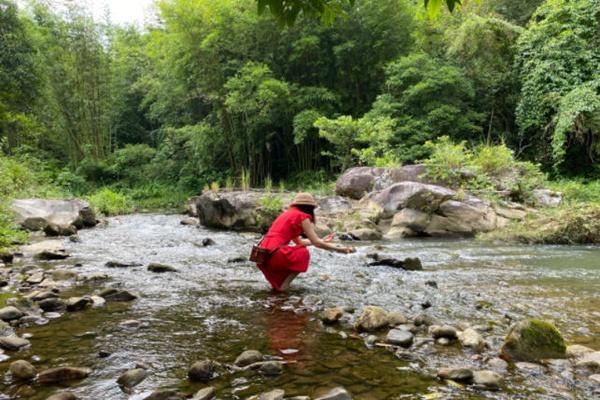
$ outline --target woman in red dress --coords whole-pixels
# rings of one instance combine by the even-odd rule
[[[356,250],[350,246],[340,246],[329,243],[334,235],[330,235],[323,239],[319,238],[314,229],[315,216],[314,209],[318,206],[312,195],[308,193],[298,193],[287,211],[281,214],[274,222],[260,244],[261,248],[267,249],[273,252],[266,264],[256,264],[275,291],[285,291],[293,280],[299,273],[306,272],[309,266],[310,256],[307,246],[313,245],[318,248],[345,253],[351,253]],[[305,235],[308,240],[302,239],[301,234]],[[292,240],[296,245],[289,245]]]

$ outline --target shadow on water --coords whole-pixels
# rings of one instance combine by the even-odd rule
[[[66,244],[73,257],[66,265],[83,264],[75,269],[82,275],[106,272],[112,280],[99,286],[76,287],[64,295],[90,293],[104,286],[116,285],[140,293],[140,298],[131,304],[110,303],[108,307],[66,314],[46,325],[20,329],[19,333],[32,333],[32,346],[0,364],[5,372],[13,359],[31,360],[39,369],[63,365],[90,367],[94,375],[70,387],[82,399],[140,400],[158,388],[175,388],[190,394],[206,385],[189,383],[186,370],[196,361],[207,358],[230,365],[241,352],[252,348],[287,361],[283,375],[271,378],[249,371],[230,374],[223,371],[209,384],[216,387],[219,399],[240,399],[274,388],[285,388],[286,396],[315,395],[331,387],[344,386],[357,399],[419,399],[428,394],[440,392],[439,398],[474,399],[553,398],[552,375],[525,380],[517,376],[499,393],[443,385],[432,378],[437,367],[458,364],[482,368],[478,360],[456,348],[429,347],[420,354],[426,361],[402,361],[387,348],[366,348],[364,340],[345,325],[325,329],[316,316],[315,309],[339,304],[360,310],[366,304],[375,304],[413,316],[423,312],[422,304],[430,302],[429,314],[448,323],[488,324],[492,327],[488,339],[496,349],[512,320],[529,317],[554,319],[569,340],[600,349],[599,305],[600,281],[600,249],[585,247],[485,245],[470,241],[421,240],[386,243],[381,247],[369,243],[359,244],[358,254],[345,256],[314,250],[310,271],[299,278],[290,294],[276,295],[268,291],[260,272],[250,264],[227,262],[233,257],[246,254],[255,236],[180,226],[178,216],[136,215],[111,219],[109,226],[81,232],[82,242]],[[386,267],[366,267],[366,254],[375,250],[396,257],[421,257],[426,270],[421,273],[406,273]],[[59,387],[14,385],[6,375],[1,390],[12,398],[44,399]],[[120,374],[140,361],[150,366],[148,377],[130,393],[123,393],[115,382]],[[141,263],[160,262],[177,267],[178,273],[152,274],[143,267],[111,269],[104,266],[110,260]],[[203,248],[200,243],[205,236],[214,239],[217,245]],[[578,388],[570,388],[573,398],[586,398]],[[426,284],[433,279],[439,284],[437,290]],[[137,327],[122,323],[129,320],[138,320]],[[111,354],[105,358],[97,357],[100,350]]]

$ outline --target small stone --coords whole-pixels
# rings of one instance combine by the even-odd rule
[[[505,361],[497,357],[490,359],[487,363],[488,367],[496,371],[501,372],[506,372],[508,367],[508,363]]]
[[[540,365],[528,362],[518,362],[514,364],[516,368],[520,372],[525,375],[543,375],[544,373],[544,368]]]
[[[438,286],[437,282],[432,280],[429,280],[425,282],[425,285],[429,286],[433,288],[438,288]]]
[[[102,350],[98,352],[98,357],[101,358],[106,358],[110,356],[111,354],[111,353],[107,351]]]
[[[141,368],[136,368],[127,371],[120,376],[117,381],[118,385],[123,387],[130,388],[135,386],[142,382],[146,378],[147,374],[146,370]]]
[[[43,250],[43,251],[35,255],[34,257],[39,260],[62,260],[67,258],[71,256],[67,253],[59,250],[55,251],[51,250]]]
[[[325,394],[314,399],[317,400],[352,400],[352,398],[350,394],[345,389],[341,387],[338,387],[331,390]]]
[[[577,345],[573,345],[567,346],[566,351],[567,357],[572,358],[578,358],[586,354],[586,353],[590,353],[594,351],[594,350],[586,346],[575,344]]]
[[[45,370],[39,373],[37,381],[42,384],[50,384],[66,382],[74,380],[79,380],[83,379],[87,377],[91,374],[92,370],[88,368],[66,367],[59,367]]]
[[[259,372],[264,375],[271,376],[279,375],[283,373],[283,365],[281,362],[275,361],[269,361],[262,363],[259,368]]]
[[[475,384],[483,386],[489,389],[495,389],[499,388],[502,382],[502,377],[497,373],[493,371],[485,370],[479,371],[473,371],[473,381]]]
[[[593,382],[600,385],[600,374],[594,374],[589,376],[589,379]]]
[[[188,378],[192,381],[196,382],[200,382],[207,381],[213,378],[215,369],[215,363],[210,360],[205,360],[194,363],[188,372]]]
[[[10,351],[16,351],[22,348],[30,345],[29,341],[15,335],[11,335],[4,337],[0,337],[0,348]]]
[[[63,300],[60,299],[56,297],[51,297],[40,301],[38,304],[41,309],[46,312],[61,311],[66,309],[66,305]]]
[[[263,355],[259,351],[253,350],[246,350],[238,356],[233,365],[240,367],[244,367],[258,362],[263,361]]]
[[[391,312],[389,313],[388,314],[388,324],[390,327],[394,327],[400,325],[402,325],[408,323],[408,320],[405,315],[399,312]]]
[[[431,325],[428,330],[429,334],[435,339],[444,338],[452,340],[457,339],[458,335],[457,333],[457,329],[451,326],[447,325],[440,326],[438,325]]]
[[[75,280],[79,277],[77,272],[64,269],[60,269],[52,271],[52,279],[59,281]]]
[[[280,389],[276,389],[269,392],[263,393],[259,396],[259,400],[282,400],[284,399],[285,391]]]
[[[78,400],[78,397],[73,394],[74,393],[66,392],[62,392],[60,393],[54,394],[47,398],[46,400]]]
[[[412,345],[414,338],[413,334],[409,331],[397,329],[393,329],[388,332],[386,339],[386,342],[390,344],[405,347],[409,347]]]
[[[100,292],[99,296],[103,298],[108,302],[126,302],[135,300],[138,297],[126,290],[119,290],[112,288],[107,288]]]
[[[420,314],[415,317],[413,323],[414,321],[415,326],[429,326],[434,325],[436,324],[436,320],[434,318],[427,314]]]
[[[450,339],[446,338],[439,338],[435,340],[438,345],[447,346],[451,344],[451,343]]]
[[[438,370],[437,375],[440,379],[451,380],[459,382],[470,382],[473,378],[473,370],[466,368],[442,368]]]
[[[322,319],[323,323],[329,325],[334,324],[340,320],[344,313],[343,309],[340,307],[334,307],[332,308],[328,308],[324,310],[321,316],[321,321]]]
[[[90,298],[92,301],[92,307],[96,308],[98,307],[102,307],[106,305],[106,301],[103,297],[92,295],[94,296],[90,296]]]
[[[214,398],[216,393],[216,389],[213,387],[207,387],[196,392],[192,399],[193,400],[210,400]]]
[[[199,221],[195,218],[191,217],[181,220],[180,223],[182,225],[193,226],[198,225]]]
[[[90,306],[93,302],[90,297],[85,296],[83,297],[73,297],[69,298],[66,302],[66,305],[67,311],[71,311],[71,312],[84,310],[86,308]]]
[[[471,328],[468,328],[458,334],[458,338],[461,343],[463,347],[471,348],[473,351],[480,352],[486,347],[486,343],[482,336],[475,330]]]
[[[20,318],[25,314],[14,306],[6,306],[8,307],[1,308],[0,311],[0,320],[7,321],[15,320]]]
[[[203,247],[207,247],[209,246],[216,245],[216,243],[213,239],[209,238],[204,238],[201,243]]]
[[[367,346],[371,346],[375,345],[378,340],[378,337],[374,335],[370,335],[365,339],[365,343]]]
[[[355,325],[356,329],[359,331],[364,331],[368,332],[377,330],[382,328],[388,326],[388,314],[385,310],[380,307],[374,306],[366,306],[359,317]]]
[[[600,351],[594,351],[596,352],[587,353],[580,357],[575,364],[576,367],[581,368],[588,368],[594,370],[600,370]]]
[[[148,271],[156,273],[177,272],[177,269],[171,266],[163,264],[156,263],[152,263],[147,266]]]
[[[130,320],[126,320],[122,321],[119,323],[119,327],[127,329],[134,329],[140,327],[142,323],[138,320],[132,320],[134,319]]]
[[[11,363],[9,369],[13,378],[17,380],[29,380],[34,378],[37,374],[35,367],[30,363],[24,360],[18,360]]]
[[[137,263],[133,262],[125,262],[113,261],[109,261],[105,263],[105,266],[109,268],[119,268],[138,267],[142,265],[142,264]]]
[[[148,396],[143,399],[146,400],[184,400],[185,396],[181,393],[174,390],[168,389],[163,389],[155,391]],[[195,398],[192,400],[196,400]]]

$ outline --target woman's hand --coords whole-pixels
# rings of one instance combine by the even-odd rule
[[[331,233],[329,234],[322,239],[322,241],[327,243],[332,241],[334,239],[335,235],[335,233]]]
[[[340,246],[339,248],[338,246],[338,251],[345,254],[348,254],[356,252],[356,248],[352,246]]]

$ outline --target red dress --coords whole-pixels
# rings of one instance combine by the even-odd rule
[[[282,285],[289,275],[296,273],[306,272],[308,268],[310,259],[310,255],[308,250],[305,246],[299,245],[290,246],[289,242],[295,238],[299,237],[303,231],[301,224],[303,220],[307,219],[314,220],[311,216],[294,207],[290,207],[289,210],[281,214],[273,223],[260,245],[260,247],[271,250],[275,249],[282,244],[283,246],[274,252],[266,264],[257,264],[258,267],[275,290],[280,291]]]

